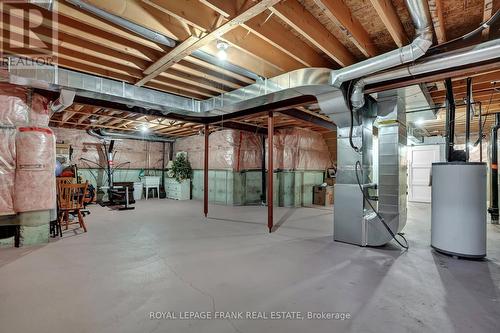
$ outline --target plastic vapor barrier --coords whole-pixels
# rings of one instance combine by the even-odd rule
[[[16,167],[16,160],[15,137],[16,129],[14,128],[1,127],[0,124],[0,215],[9,214],[13,214],[14,212],[13,202],[14,186]]]
[[[49,117],[48,100],[43,96],[35,94],[26,88],[5,83],[0,83],[0,216],[22,212],[53,209],[55,205],[55,139],[53,133],[48,127]]]
[[[324,170],[331,165],[328,148],[321,134],[310,130],[298,128],[276,130],[273,141],[274,150],[273,161],[275,169],[288,170]],[[262,162],[262,136],[238,130],[227,129],[211,133],[209,137],[209,168],[213,170],[231,170],[235,171],[260,169]],[[187,152],[189,160],[193,169],[203,169],[204,155],[204,135],[197,135],[179,139],[175,143],[173,152]],[[268,150],[266,141],[266,161]]]
[[[261,136],[252,133],[235,130],[221,130],[210,134],[209,139],[209,168],[220,170],[233,170],[238,171],[242,170],[257,169],[261,168],[262,140]],[[189,160],[193,169],[203,169],[204,163],[204,135],[196,135],[176,140],[174,147],[174,152],[187,152]]]
[[[56,195],[55,190],[55,140],[53,132],[49,128],[39,127],[19,127],[16,138],[17,165],[15,178],[14,207],[15,211],[21,212],[50,209],[54,208]]]
[[[136,140],[121,139],[115,141],[113,161],[113,165],[122,169],[161,169],[163,156],[163,143],[159,142],[152,142]],[[75,164],[80,168],[98,168],[98,165],[104,168],[106,167],[106,157],[104,148],[101,140],[92,136],[88,135],[85,131],[61,128],[53,128],[58,143],[63,143],[70,144],[73,149],[73,152],[71,161],[66,161],[67,164]],[[168,161],[168,155],[169,145],[165,142],[165,165]]]

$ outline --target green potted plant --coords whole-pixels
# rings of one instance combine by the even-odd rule
[[[187,158],[186,154],[178,154],[172,164],[171,173],[172,174],[172,178],[174,178],[180,183],[191,178],[192,173],[192,169],[189,161]]]

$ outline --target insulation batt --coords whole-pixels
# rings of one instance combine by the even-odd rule
[[[162,165],[163,151],[163,143],[159,142],[149,142],[137,140],[130,140],[127,139],[115,141],[113,162],[115,166],[119,166],[124,169],[142,169],[147,168],[156,169],[160,169]],[[102,166],[106,166],[106,159],[101,140],[87,134],[85,131],[61,128],[52,128],[58,142],[63,142],[71,145],[73,149],[72,160],[67,164],[76,164],[80,168],[96,168],[95,163]],[[166,155],[166,160],[168,160],[168,151],[169,145],[165,144]],[[92,161],[93,162],[86,162],[81,158]],[[149,150],[149,162],[147,158]]]
[[[273,143],[274,148],[273,163],[275,169],[294,170],[323,170],[330,166],[330,154],[327,146],[321,134],[307,129],[297,128],[281,129],[275,132]],[[262,160],[262,136],[237,130],[228,129],[211,133],[209,139],[209,168],[238,171],[256,169],[260,169]],[[204,136],[197,135],[179,139],[174,143],[174,152],[184,151],[188,153],[188,158],[193,169],[203,169],[204,155]],[[266,145],[266,156],[268,150]]]
[[[14,212],[13,200],[14,186],[16,161],[15,138],[15,128],[0,128],[0,215],[13,214]]]
[[[235,130],[221,130],[210,134],[209,139],[209,168],[212,169],[227,170],[227,169],[236,171],[254,169],[259,169],[261,166],[262,145],[260,136],[252,133]],[[193,169],[203,169],[204,163],[204,136],[196,135],[176,140],[174,147],[174,152],[184,151],[188,153],[188,158]]]
[[[0,125],[25,125],[28,123],[29,109],[26,103],[27,99],[27,92],[26,88],[4,83],[0,83]]]
[[[30,125],[43,126],[48,126],[50,118],[48,106],[49,102],[47,98],[35,93],[32,97],[31,105],[32,105],[31,109],[30,118]]]
[[[49,128],[43,127],[19,127],[16,137],[16,155],[17,165],[15,177],[14,209],[18,212],[52,209],[55,207],[55,199],[56,195],[55,182],[55,138],[53,133]]]

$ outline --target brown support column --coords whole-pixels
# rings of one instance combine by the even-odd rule
[[[268,116],[268,171],[267,175],[268,175],[267,193],[268,213],[268,224],[269,232],[272,233],[273,223],[273,150],[274,152],[273,146],[274,124],[273,113],[269,111]]]
[[[208,170],[209,138],[209,125],[205,123],[204,130],[205,139],[204,156],[204,214],[206,218],[208,214]]]

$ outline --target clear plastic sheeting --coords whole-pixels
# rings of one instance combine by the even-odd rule
[[[53,209],[55,205],[56,192],[55,185],[55,138],[53,133],[49,128],[43,127],[19,127],[16,136],[16,165],[14,200],[14,210],[17,212],[22,212]]]
[[[16,161],[15,138],[15,128],[2,127],[0,124],[0,215],[14,214],[13,198],[15,175]]]
[[[55,141],[52,131],[47,127],[49,120],[48,100],[41,95],[33,94],[30,89],[6,83],[0,83],[0,215],[8,215],[23,212],[53,209],[55,205]]]
[[[48,126],[50,117],[48,106],[49,102],[47,98],[36,93],[31,95],[30,89],[20,86],[13,85],[6,83],[0,83],[0,124],[3,125],[22,126],[27,125]]]
[[[273,140],[274,152],[273,165],[275,169],[288,170],[324,170],[330,166],[330,153],[322,135],[311,130],[299,128],[290,128],[286,129],[280,129],[276,131]],[[266,150],[266,159],[267,157],[267,148]]]
[[[0,83],[0,125],[27,125],[29,118],[29,108],[27,104],[28,92],[26,88],[4,83]]]
[[[50,115],[48,106],[49,102],[47,98],[35,93],[32,97],[31,105],[30,120],[30,125],[44,126],[49,126]]]
[[[209,168],[220,170],[233,170],[237,171],[244,170],[259,169],[261,165],[262,145],[261,136],[252,133],[236,130],[227,129],[211,133],[209,137]],[[174,152],[187,152],[189,160],[193,169],[203,169],[204,165],[204,135],[196,135],[176,140],[174,147]]]
[[[122,169],[161,169],[163,160],[163,143],[159,142],[152,142],[126,139],[124,140],[116,140],[114,147],[113,165],[118,168]],[[106,154],[101,140],[86,133],[86,131],[61,128],[53,128],[58,143],[70,144],[73,149],[72,159],[65,164],[75,164],[80,168],[93,168],[106,167]],[[169,145],[165,143],[165,165],[168,161],[168,153]]]
[[[276,129],[273,142],[274,150],[273,164],[275,169],[290,170],[324,170],[331,165],[328,148],[321,134],[310,130],[300,128]],[[236,130],[228,129],[211,133],[209,139],[209,168],[213,170],[231,170],[235,171],[260,169],[262,164],[262,135]],[[176,140],[174,147],[175,152],[183,151],[188,153],[188,158],[193,169],[204,169],[204,135],[197,135]],[[266,161],[268,148],[266,143]]]

